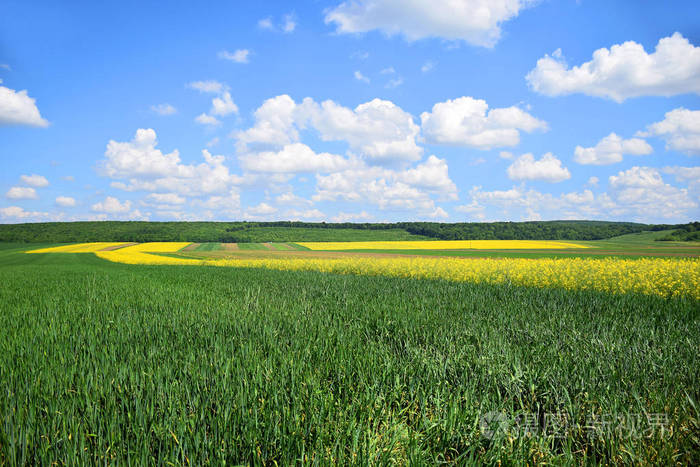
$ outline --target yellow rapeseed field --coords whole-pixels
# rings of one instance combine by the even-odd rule
[[[128,244],[127,242],[95,242],[91,243],[83,243],[66,245],[55,247],[51,247],[29,251],[26,253],[90,253],[97,252],[103,249]]]
[[[567,242],[530,240],[447,240],[443,241],[388,241],[344,242],[297,242],[297,244],[316,251],[363,250],[438,250],[461,249],[568,249],[589,248],[588,246]]]
[[[150,253],[174,253],[189,245],[191,242],[152,242],[148,243],[143,243],[111,251],[99,251],[94,253],[99,257],[110,261],[131,264],[156,264],[160,265],[177,264],[201,264],[203,261],[195,260],[190,260],[183,258],[176,258],[154,254]]]
[[[507,284],[538,287],[557,287],[573,290],[594,290],[615,293],[635,292],[666,297],[685,296],[700,300],[700,258],[653,258],[625,259],[610,257],[596,258],[482,258],[428,257],[369,257],[365,256],[332,258],[307,257],[192,259],[157,255],[152,253],[174,253],[187,246],[187,242],[171,243],[145,243],[110,251],[95,251],[96,255],[109,261],[132,264],[171,265],[192,265],[226,267],[248,267],[295,271],[302,270],[347,274],[379,275],[496,284]]]

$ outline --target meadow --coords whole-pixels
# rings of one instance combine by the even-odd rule
[[[661,295],[635,290],[616,292],[563,287],[556,284],[530,286],[512,281],[489,282],[425,276],[414,278],[395,274],[260,267],[264,261],[352,260],[351,264],[377,264],[383,252],[310,251],[293,244],[251,244],[251,249],[232,250],[207,243],[188,251],[189,242],[150,245],[62,246],[62,252],[25,253],[56,245],[1,244],[0,262],[0,464],[240,464],[249,465],[404,464],[537,463],[576,464],[700,464],[700,301],[691,293]],[[577,258],[581,261],[613,261],[633,267],[668,264],[668,273],[686,271],[679,281],[697,280],[698,260],[688,253],[681,257],[627,259],[629,255]],[[482,262],[477,259],[412,255],[387,255],[388,265],[403,260]],[[648,243],[613,240],[597,248],[631,253],[649,247]],[[125,264],[114,259],[121,254],[161,260],[167,264]],[[560,260],[565,251],[543,250],[541,260]],[[696,244],[674,245],[696,253]],[[593,244],[577,252],[597,250]],[[533,264],[531,259],[506,258]]]

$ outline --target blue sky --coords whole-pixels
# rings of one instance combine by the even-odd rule
[[[0,23],[0,222],[107,219],[372,221],[431,220],[450,222],[504,220],[594,219],[673,223],[698,220],[700,212],[700,12],[693,1],[495,0],[411,0],[216,2],[94,2],[4,1]]]

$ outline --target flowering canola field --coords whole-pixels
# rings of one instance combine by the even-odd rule
[[[631,260],[611,257],[595,258],[482,258],[430,257],[386,257],[348,256],[336,258],[302,257],[196,259],[181,257],[156,255],[151,253],[175,253],[190,244],[186,242],[140,243],[111,251],[100,251],[79,245],[74,246],[84,251],[92,251],[99,257],[110,261],[129,264],[164,265],[190,265],[228,267],[248,267],[295,271],[302,270],[347,274],[379,275],[426,279],[440,279],[492,284],[508,284],[539,287],[559,287],[571,290],[594,290],[615,293],[635,292],[663,296],[685,296],[700,299],[700,260],[696,258],[643,258]],[[31,253],[57,251],[51,248],[31,251]],[[75,252],[69,248],[58,247],[67,252]]]
[[[588,246],[567,242],[531,240],[449,240],[445,241],[388,241],[332,242],[297,242],[297,244],[316,251],[363,250],[437,250],[460,249],[568,249],[589,248]]]
[[[91,243],[84,243],[65,245],[56,247],[52,247],[28,251],[28,253],[90,253],[97,252],[103,249],[129,244],[125,242],[95,242]]]

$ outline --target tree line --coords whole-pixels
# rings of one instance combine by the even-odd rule
[[[365,231],[361,238],[372,238],[372,231],[377,231],[377,239],[384,240],[389,230],[402,234],[445,240],[494,239],[513,240],[598,240],[636,232],[676,229],[668,238],[674,240],[698,237],[698,222],[681,225],[656,225],[622,222],[588,221],[552,221],[464,223],[408,222],[386,223],[337,223],[289,221],[263,222],[155,222],[133,221],[96,221],[92,222],[67,222],[8,224],[0,224],[0,242],[42,243],[57,243],[111,241],[140,242],[159,241],[222,242],[303,241],[308,238],[319,241],[336,241],[347,233],[347,240],[353,240],[352,231]]]

